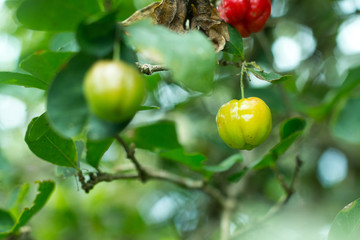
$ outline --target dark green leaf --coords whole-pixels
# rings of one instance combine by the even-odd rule
[[[60,166],[70,167],[77,168],[77,155],[75,145],[73,141],[69,139],[66,139],[60,136],[50,128],[46,118],[45,113],[39,117],[34,118],[30,123],[26,132],[25,141],[32,152],[40,158],[44,160]]]
[[[74,53],[60,52],[53,52],[39,51],[41,52],[36,52],[32,55],[25,59],[19,64],[21,68],[47,84],[53,79],[57,72],[60,68],[70,57]]]
[[[296,117],[284,122],[281,127],[280,131],[280,135],[281,139],[284,139],[288,137],[294,133],[303,130],[306,124],[305,120],[301,118]]]
[[[15,222],[13,218],[9,212],[5,210],[1,209],[0,210],[0,233],[6,232],[10,231],[13,226]]]
[[[226,43],[225,48],[222,50],[225,52],[230,53],[234,55],[240,56],[242,60],[244,59],[243,46],[243,41],[241,36],[239,32],[232,26],[228,24],[228,30],[230,38],[230,41]]]
[[[235,154],[222,161],[222,162],[217,165],[213,166],[204,166],[204,169],[211,172],[223,172],[228,170],[234,165],[238,162],[242,162],[243,161],[243,157],[240,153],[236,153],[238,154]]]
[[[48,87],[48,83],[33,76],[26,74],[10,72],[0,72],[0,84],[6,84],[17,85],[26,87],[37,88],[42,90],[46,90]]]
[[[72,58],[68,63],[56,76],[49,88],[47,100],[47,108],[49,121],[55,130],[67,137],[73,137],[78,135],[83,129],[87,121],[89,113],[83,90],[83,80],[87,71],[96,59],[80,52]]]
[[[196,91],[207,92],[211,90],[213,86],[213,81],[216,64],[216,57],[213,45],[203,34],[197,31],[193,31],[187,34],[177,34],[161,26],[155,26],[146,21],[142,21],[126,28],[126,32],[129,34],[128,41],[132,45],[146,58],[159,64],[163,64],[172,74],[174,80],[179,83],[188,88]]]
[[[118,27],[117,31],[121,32],[120,33],[120,59],[136,67],[136,63],[138,60],[135,50],[128,44],[126,40],[125,35],[126,34],[122,28]]]
[[[360,107],[360,97],[356,98],[350,98],[340,110],[333,115],[332,124],[332,132],[334,136],[347,142],[355,144],[360,144],[360,115],[359,111]]]
[[[185,153],[183,148],[178,148],[177,149],[173,149],[159,152],[159,156],[164,158],[170,160],[181,163],[186,165],[192,169],[197,170],[202,170],[202,162],[206,160],[206,158],[204,155],[197,153]]]
[[[25,208],[22,212],[14,227],[12,228],[12,232],[16,232],[18,230],[28,222],[46,203],[53,191],[55,187],[55,183],[52,181],[41,181],[40,183],[39,181],[38,193],[35,199],[31,208]]]
[[[21,4],[17,10],[16,14],[18,21],[26,27],[34,30],[57,31],[73,31],[80,21],[96,13],[101,12],[97,0],[50,0],[52,1],[44,0],[26,0]]]
[[[232,175],[227,178],[228,181],[231,182],[236,182],[240,181],[245,174],[251,169],[249,168],[245,168],[239,172]]]
[[[250,72],[254,74],[258,79],[263,80],[274,83],[275,81],[276,83],[285,81],[291,78],[291,76],[289,75],[282,76],[282,75],[276,73],[272,73],[274,72],[267,73],[262,70],[260,70],[256,68],[247,68]]]
[[[161,121],[152,124],[139,127],[135,129],[131,141],[134,142],[137,147],[154,151],[154,150],[159,149],[171,149],[182,148],[178,141],[176,129],[174,122],[166,121]]]
[[[48,200],[53,191],[55,187],[55,183],[52,181],[41,181],[40,183],[39,181],[38,193],[33,203],[33,207],[23,209],[18,219],[17,219],[15,223],[13,220],[7,219],[8,223],[12,222],[13,224],[8,231],[4,232],[0,232],[0,239],[9,235],[15,233],[22,227],[40,210],[41,210]],[[1,220],[1,211],[0,213],[0,222]]]
[[[116,136],[119,133],[130,123],[131,119],[124,122],[118,123],[107,122],[100,119],[95,116],[91,115],[90,116],[87,128],[88,132],[87,133],[87,138],[91,140],[97,141],[106,139],[112,137]]]
[[[98,141],[94,141],[88,140],[86,143],[86,161],[93,167],[97,169],[100,161],[105,152],[108,150],[112,143],[114,139],[104,139],[106,140]]]
[[[77,35],[76,33],[77,40],[82,50],[88,54],[99,57],[103,57],[109,55],[113,50],[116,34],[116,12],[112,12],[112,13],[104,15],[103,13],[101,14],[87,19],[80,24],[77,30]]]
[[[333,222],[329,233],[328,240],[358,240],[360,235],[360,199],[358,199],[349,204],[338,213]]]
[[[296,117],[288,120],[284,121],[280,130],[280,134],[281,138],[280,142],[276,145],[258,162],[254,164],[251,168],[258,170],[264,168],[274,165],[278,159],[292,144],[302,133],[306,125],[305,120]]]

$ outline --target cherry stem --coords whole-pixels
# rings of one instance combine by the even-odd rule
[[[119,50],[121,50],[120,45],[121,43],[120,38],[119,34],[120,36],[120,31],[117,27],[116,32],[116,34],[114,43],[113,56],[113,60],[117,60],[117,61],[121,60],[121,56],[120,55],[121,51]]]
[[[115,42],[114,46],[113,59],[114,60],[120,60],[120,44],[116,42]]]
[[[243,79],[246,63],[246,61],[244,61],[241,65],[240,80],[241,95],[241,99],[243,99],[245,97],[244,92],[244,86]]]

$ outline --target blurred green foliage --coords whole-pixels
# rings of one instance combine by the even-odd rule
[[[61,124],[53,123],[58,132],[47,132],[42,134],[78,136],[86,125],[95,138],[103,138],[124,127],[123,135],[127,142],[135,142],[137,147],[136,155],[141,164],[167,170],[177,175],[200,179],[205,176],[215,186],[226,193],[239,192],[239,207],[233,213],[231,220],[231,232],[238,235],[245,229],[251,229],[240,236],[244,239],[326,239],[333,221],[330,239],[346,239],[341,224],[357,229],[360,216],[357,200],[348,208],[336,215],[346,205],[359,197],[358,186],[360,179],[360,112],[360,51],[350,44],[350,40],[342,37],[350,24],[357,24],[360,7],[358,1],[342,0],[320,1],[274,0],[271,18],[263,31],[242,41],[245,61],[254,61],[265,70],[293,76],[280,83],[265,85],[250,74],[251,81],[246,81],[245,95],[261,97],[272,110],[274,129],[269,139],[261,146],[252,151],[239,152],[228,148],[218,137],[215,120],[216,112],[223,103],[240,96],[239,69],[235,65],[216,66],[215,82],[211,83],[216,57],[204,37],[197,33],[189,40],[190,36],[176,37],[162,29],[150,28],[145,33],[134,27],[133,34],[139,34],[138,39],[127,39],[139,50],[154,47],[161,50],[155,53],[167,59],[167,67],[174,71],[157,73],[146,78],[148,89],[147,106],[159,106],[160,109],[140,111],[130,123],[110,126],[94,118],[87,122],[89,114],[83,101],[77,93],[81,90],[81,82],[76,82],[79,77],[72,75],[75,68],[81,76],[87,68],[69,60],[79,50],[98,56],[110,57],[112,40],[99,38],[100,33],[92,30],[100,29],[108,33],[113,31],[112,25],[106,20],[104,25],[92,24],[100,19],[108,1],[46,1],[38,0],[4,1],[0,13],[0,45],[10,36],[20,41],[21,51],[14,63],[0,66],[0,93],[0,231],[6,231],[14,224],[22,207],[30,207],[36,196],[34,180],[53,179],[57,186],[45,207],[28,223],[34,239],[167,239],[218,239],[220,206],[199,190],[187,190],[167,182],[150,181],[145,184],[132,180],[98,184],[88,195],[79,190],[79,184],[73,177],[73,172],[67,168],[58,168],[36,157],[29,149],[24,140],[27,127],[32,118],[40,116],[46,109],[51,109],[49,120],[62,118]],[[92,142],[70,144],[71,163],[79,162],[83,171],[93,171],[95,167],[105,171],[127,170],[129,163],[121,146],[112,142],[106,139],[100,147],[93,148]],[[286,182],[291,183],[297,156],[304,162],[295,185],[296,192],[281,212],[264,222],[258,223],[277,202],[287,196],[274,172],[268,166],[275,166]],[[153,2],[149,0],[113,0],[112,5],[120,9],[115,18],[119,21],[124,20],[135,11]],[[205,51],[211,63],[198,70],[198,54],[191,50],[176,52],[179,62],[174,62],[170,49],[176,49],[189,41]],[[345,154],[345,164],[332,154],[327,160],[326,168],[322,172],[318,163],[331,147]],[[238,61],[243,52],[228,46],[227,51],[216,54],[217,59]],[[62,92],[43,93],[49,83],[61,85]],[[95,56],[76,55],[89,65],[95,60]],[[18,115],[22,108],[15,108],[16,100],[20,100],[26,111],[25,117]],[[164,41],[181,41],[176,44],[158,43],[158,36],[167,36]],[[198,74],[199,82],[193,82],[189,76]],[[331,181],[330,185],[323,185],[323,177]],[[345,175],[336,178],[341,169],[345,169]],[[191,90],[209,91],[212,86],[210,93],[202,94]],[[352,32],[351,38],[360,39],[356,32]],[[11,47],[7,47],[8,53],[1,56],[11,56]],[[87,157],[86,152],[94,153],[92,160]],[[122,42],[130,55],[132,49]],[[250,168],[259,164],[257,172]],[[20,187],[27,182],[32,183],[27,187]],[[63,161],[50,158],[58,164]],[[67,132],[69,126],[77,128]],[[35,139],[27,134],[27,140]],[[50,149],[39,149],[44,153]],[[0,63],[7,61],[0,57]],[[282,47],[278,52],[277,43]]]

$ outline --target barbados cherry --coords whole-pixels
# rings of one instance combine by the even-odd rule
[[[250,150],[258,146],[264,142],[270,134],[272,127],[272,122],[271,113],[269,108],[264,101],[256,97],[252,97],[248,98],[244,98],[240,100],[232,100],[222,105],[217,114],[216,119],[219,134],[222,139],[229,147],[237,149],[243,149]]]
[[[270,15],[271,11],[271,0],[222,0],[218,8],[219,16],[223,19],[228,23],[232,25],[238,30],[242,37],[249,37],[252,33],[261,31]]]
[[[145,96],[145,85],[141,75],[136,68],[122,61],[106,60],[100,60],[93,65],[86,74],[84,82],[84,90],[85,96],[91,111],[98,117],[104,120],[115,122],[121,122],[130,119],[138,110]]]

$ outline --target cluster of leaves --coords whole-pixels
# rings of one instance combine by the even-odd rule
[[[85,162],[96,169],[99,169],[100,160],[112,143],[115,135],[125,128],[129,122],[116,124],[102,121],[96,117],[89,111],[83,92],[83,78],[90,66],[99,59],[112,59],[115,45],[119,45],[121,50],[121,59],[135,66],[139,56],[152,63],[164,65],[170,72],[173,81],[187,90],[206,93],[212,90],[216,64],[216,55],[213,45],[202,33],[195,31],[180,35],[160,26],[155,26],[146,21],[139,22],[126,27],[118,23],[117,10],[103,14],[96,1],[57,1],[50,3],[40,0],[22,2],[17,11],[18,21],[30,29],[46,31],[73,31],[76,38],[58,45],[58,51],[45,51],[35,52],[20,63],[20,68],[27,73],[0,72],[0,82],[45,90],[47,97],[47,111],[31,121],[26,132],[25,141],[32,152],[40,158],[58,166],[80,171],[82,156],[86,152]],[[160,121],[141,126],[133,127],[131,136],[125,136],[127,142],[135,143],[136,147],[155,152],[159,157],[180,163],[199,173],[208,181],[214,173],[224,172],[243,160],[241,154],[235,154],[213,166],[205,165],[206,157],[199,153],[188,153],[179,142],[174,121]],[[53,183],[47,182],[40,185],[40,192],[32,208],[19,217],[17,223],[6,211],[2,213],[4,236],[15,232],[29,220],[45,203],[53,188]],[[230,181],[239,181],[244,173],[259,166],[266,167],[274,164],[278,156],[286,150],[299,134],[303,127],[294,129],[290,122],[303,120],[295,119],[285,123],[282,131],[287,133],[270,154],[273,158],[266,157],[253,167],[249,167],[229,178]],[[231,40],[224,51],[244,59],[242,37],[231,27],[229,32]],[[280,75],[264,73],[261,69],[248,68],[263,80],[273,81],[281,79]],[[48,16],[46,22],[36,17],[43,9],[47,9]],[[67,9],[82,9],[80,14]],[[144,106],[144,110],[153,108]],[[197,18],[198,24],[202,18]],[[15,225],[8,229],[8,225]]]
[[[9,210],[0,209],[0,239],[13,235],[16,235],[20,228],[26,225],[29,220],[44,206],[54,190],[56,184],[52,181],[43,181],[39,182],[38,193],[36,197],[33,202],[33,205],[29,208],[24,208],[19,214],[18,207],[23,204],[23,202],[29,190],[29,184],[24,184],[20,190],[17,199],[10,208]]]
[[[117,11],[104,13],[96,0],[81,0],[77,1],[63,0],[46,1],[42,0],[33,0],[22,2],[17,11],[17,17],[20,23],[31,29],[45,31],[72,32],[75,37],[69,41],[61,42],[58,46],[58,51],[42,51],[34,53],[20,63],[20,68],[27,73],[0,72],[0,83],[10,84],[40,89],[45,91],[47,96],[47,112],[31,120],[26,133],[25,140],[32,152],[42,159],[56,165],[80,171],[81,159],[98,171],[103,155],[111,145],[116,135],[127,126],[129,122],[118,124],[105,122],[95,117],[89,110],[83,94],[83,77],[91,65],[99,59],[112,59],[115,44],[120,45],[121,59],[136,66],[135,62],[159,64],[164,65],[170,72],[174,82],[188,91],[207,93],[212,90],[217,58],[213,45],[202,33],[195,31],[180,35],[160,26],[155,26],[146,21],[139,22],[125,27],[118,23]],[[211,166],[206,164],[206,156],[200,153],[189,153],[179,142],[175,124],[171,121],[158,121],[140,126],[133,126],[130,134],[124,136],[127,143],[134,143],[138,147],[155,153],[161,158],[183,164],[201,175],[207,181],[211,181],[213,175],[227,171],[244,160],[239,152]],[[241,180],[244,175],[251,170],[258,170],[274,166],[279,158],[302,133],[306,125],[304,119],[296,117],[284,121],[280,129],[280,141],[257,161],[228,177],[228,181],[235,182]],[[4,210],[0,210],[0,238],[15,233],[43,206],[53,190],[54,186],[53,182],[42,182],[39,188],[39,193],[34,202],[34,206],[23,211],[15,221],[13,215]],[[242,38],[233,27],[228,26],[229,39],[223,51],[241,61],[245,59]],[[246,63],[245,69],[260,79],[275,83],[289,79],[289,76],[284,76],[274,73],[266,73],[258,65]],[[347,80],[339,92],[319,110],[331,109],[337,100],[358,82],[355,71]],[[349,109],[344,107],[345,114],[339,114],[334,123],[334,130],[340,136],[344,130],[335,126],[346,126],[343,122],[351,121],[345,115],[359,101],[349,100]],[[203,15],[193,15],[194,29],[200,28],[206,19]],[[181,15],[179,5],[173,12],[172,24],[176,16]],[[47,13],[46,21],[37,17],[45,8]],[[202,27],[202,31],[209,34],[215,29]],[[345,218],[341,215],[354,212],[347,210],[340,213],[338,219]],[[314,115],[319,116],[318,109],[312,109]],[[222,37],[228,40],[221,30]],[[153,108],[144,106],[144,110]],[[338,229],[336,221],[333,226]],[[168,1],[162,1],[163,6]],[[79,8],[82,11],[72,11]],[[160,17],[160,12],[154,17]],[[84,150],[86,157],[82,158]],[[202,1],[195,1],[201,5]],[[156,7],[162,6],[159,2]],[[222,28],[224,24],[218,23]]]

